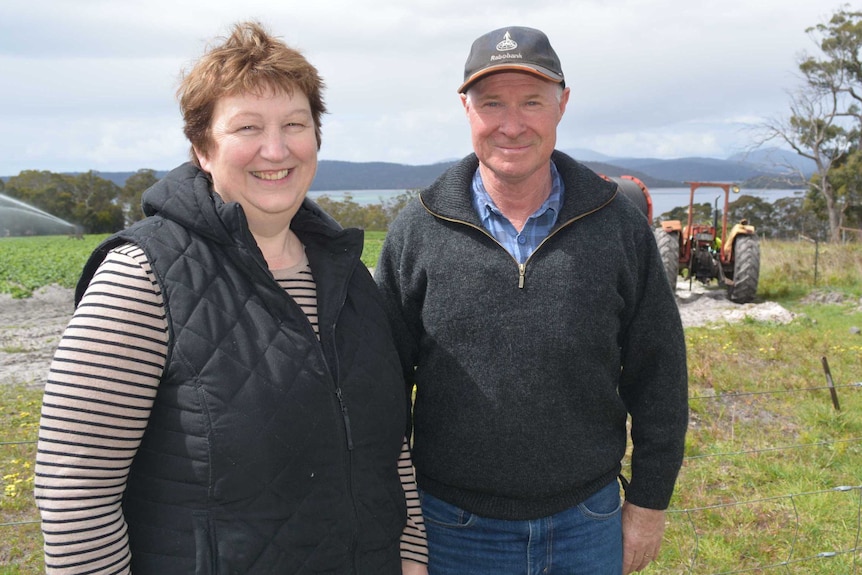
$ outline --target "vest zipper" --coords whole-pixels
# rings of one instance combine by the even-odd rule
[[[341,388],[341,381],[340,364],[339,360],[335,334],[338,320],[347,298],[347,286],[349,283],[349,277],[344,284],[339,299],[338,312],[332,322],[327,328],[326,336],[330,344],[332,351],[332,359],[335,365],[329,365],[330,369],[335,385],[335,394],[338,400],[345,429],[345,433],[348,451],[352,451],[354,447],[352,435],[352,430],[347,403]],[[324,359],[326,362],[326,355],[324,352]],[[323,341],[321,338],[321,345]]]
[[[318,350],[325,366],[335,387],[335,395],[338,401],[344,425],[347,448],[346,456],[346,487],[353,512],[353,522],[355,526],[359,525],[359,514],[354,490],[353,457],[354,444],[352,436],[352,429],[347,404],[340,383],[340,367],[335,334],[338,319],[344,307],[347,297],[347,288],[351,277],[347,277],[341,287],[337,308],[338,312],[332,322],[325,326],[319,323],[319,336],[315,334],[310,322],[305,322],[312,338],[318,340]],[[358,529],[354,526],[350,550],[353,557],[354,570],[358,573],[359,561],[357,552],[358,544]],[[330,342],[332,361],[328,360],[323,338]],[[290,299],[289,295],[279,286],[280,292],[284,293]],[[263,268],[271,278],[268,268]],[[298,306],[294,300],[293,304]]]
[[[472,228],[482,233],[488,237],[504,250],[512,259],[516,263],[518,270],[518,288],[522,290],[525,286],[526,266],[532,258],[546,242],[560,231],[576,221],[601,209],[610,203],[616,197],[617,193],[616,191],[608,201],[595,209],[584,213],[572,218],[559,226],[543,239],[533,252],[524,263],[520,263],[493,235],[484,228],[463,220],[445,217],[432,211],[424,202],[420,194],[419,201],[429,214],[441,220],[459,224]]]
[[[337,386],[336,391],[336,395],[338,399],[345,427],[348,450],[352,451],[354,446],[353,444],[351,427],[347,405],[344,400],[341,388]]]
[[[327,326],[325,336],[330,343],[332,351],[332,360],[335,365],[330,365],[326,358],[326,354],[323,348],[323,340],[324,332],[321,330],[321,352],[325,362],[330,370],[331,376],[335,385],[335,391],[344,424],[347,448],[346,457],[346,487],[353,513],[353,521],[354,525],[352,539],[349,545],[350,552],[353,557],[354,569],[358,574],[359,560],[357,551],[358,547],[358,530],[360,514],[358,510],[354,486],[353,459],[354,444],[352,434],[352,429],[346,400],[341,385],[340,365],[335,335],[338,319],[344,307],[347,297],[347,287],[351,278],[348,277],[342,287],[337,308],[338,312],[333,319],[331,324]]]

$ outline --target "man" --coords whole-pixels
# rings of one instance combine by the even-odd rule
[[[542,31],[511,26],[487,34],[474,41],[459,92],[471,129],[474,153],[451,168],[401,213],[389,230],[375,274],[385,295],[408,383],[417,385],[414,410],[414,456],[428,538],[431,575],[618,574],[641,570],[659,554],[665,515],[681,463],[687,422],[687,384],[684,337],[679,316],[649,225],[642,213],[611,184],[555,149],[557,127],[570,97],[558,58]],[[627,442],[626,420],[630,414],[633,444],[631,478],[621,509],[618,478]]]

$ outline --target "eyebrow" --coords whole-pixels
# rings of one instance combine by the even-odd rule
[[[517,99],[527,100],[542,99],[551,99],[555,98],[551,95],[547,95],[540,92],[531,93]],[[502,94],[494,92],[490,92],[485,94],[480,94],[477,99],[481,100],[488,99],[502,99]]]
[[[242,110],[234,114],[227,117],[228,121],[245,119],[250,118],[258,119],[263,117],[264,113],[247,110]],[[302,109],[296,109],[285,114],[281,117],[291,118],[299,116],[306,118],[312,118],[313,116],[310,110]]]

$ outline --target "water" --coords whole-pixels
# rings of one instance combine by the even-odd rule
[[[65,234],[74,233],[78,230],[75,225],[68,222],[19,200],[0,193],[0,236],[42,235]]]
[[[334,201],[342,201],[349,194],[355,202],[361,205],[379,204],[404,193],[405,189],[382,189],[378,190],[311,191],[307,195],[314,200],[325,194]],[[655,188],[649,190],[653,205],[653,212],[654,218],[679,206],[687,207],[689,202],[690,188]],[[762,189],[752,190],[743,188],[739,194],[731,194],[730,201],[732,202],[743,194],[759,198],[770,203],[782,198],[805,194],[803,190],[783,189]],[[719,208],[723,208],[724,192],[719,188],[699,188],[695,193],[695,204],[706,203],[714,205],[715,198],[719,197]]]
[[[653,205],[653,218],[657,217],[664,213],[671,211],[674,207],[688,207],[691,188],[655,188],[649,190]],[[804,195],[805,191],[797,189],[748,189],[742,188],[739,194],[730,194],[729,202],[733,202],[741,196],[746,195],[761,199],[767,202],[772,203],[779,199]],[[713,207],[718,196],[718,207],[722,210],[724,202],[724,191],[719,188],[707,188],[703,187],[696,190],[694,200],[695,204],[709,203]]]
[[[372,190],[348,190],[326,191],[309,191],[307,194],[309,198],[316,201],[320,197],[325,195],[333,201],[343,201],[347,195],[351,196],[353,201],[363,206],[383,203],[388,200],[391,200],[407,191],[406,189],[376,189]]]

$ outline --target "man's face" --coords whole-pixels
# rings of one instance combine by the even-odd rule
[[[527,180],[539,171],[546,169],[556,142],[556,129],[565,111],[570,89],[561,90],[559,85],[527,73],[515,72],[501,72],[486,77],[476,82],[462,98],[470,125],[473,147],[481,164],[503,183],[514,184]]]

